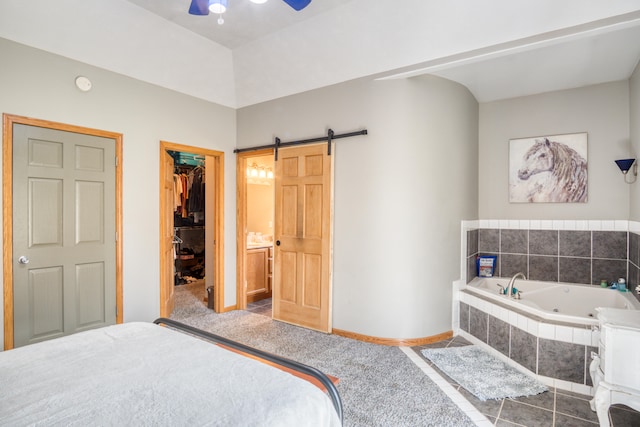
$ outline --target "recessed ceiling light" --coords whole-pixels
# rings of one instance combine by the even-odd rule
[[[267,0],[249,0],[252,2],[256,4],[261,4],[266,3]]]

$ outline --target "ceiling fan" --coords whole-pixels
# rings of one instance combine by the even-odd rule
[[[208,15],[210,11],[216,13],[221,14],[226,11],[227,4],[227,0],[192,0],[189,10],[189,14],[196,15]],[[299,11],[306,7],[312,0],[282,0],[297,11]],[[264,3],[268,0],[250,0],[255,3]]]

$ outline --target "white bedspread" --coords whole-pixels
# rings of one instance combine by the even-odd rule
[[[178,426],[182,425],[247,426],[339,426],[340,422],[328,397],[317,387],[292,375],[193,337],[151,323],[128,323],[81,333],[0,353],[0,425],[72,425],[83,426],[94,425]]]

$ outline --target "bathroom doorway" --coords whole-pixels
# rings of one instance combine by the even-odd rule
[[[237,159],[238,183],[238,210],[240,225],[238,229],[238,286],[237,290],[238,300],[238,309],[247,310],[260,314],[271,316],[271,307],[273,268],[273,258],[274,196],[274,161],[273,150],[262,150],[238,155]]]
[[[326,144],[296,144],[301,146],[280,148],[274,170],[274,180],[273,229],[274,237],[272,276],[272,319],[324,332],[331,332],[331,265],[333,221],[333,158]],[[271,149],[238,151],[236,168],[237,188],[237,295],[237,309],[247,309],[248,265],[247,253],[254,235],[249,235],[248,218],[248,182],[247,173],[251,174],[249,158],[273,155]]]

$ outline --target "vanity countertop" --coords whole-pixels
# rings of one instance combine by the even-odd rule
[[[264,242],[262,243],[252,243],[247,245],[247,249],[249,250],[252,249],[269,248],[273,246],[273,242]]]

